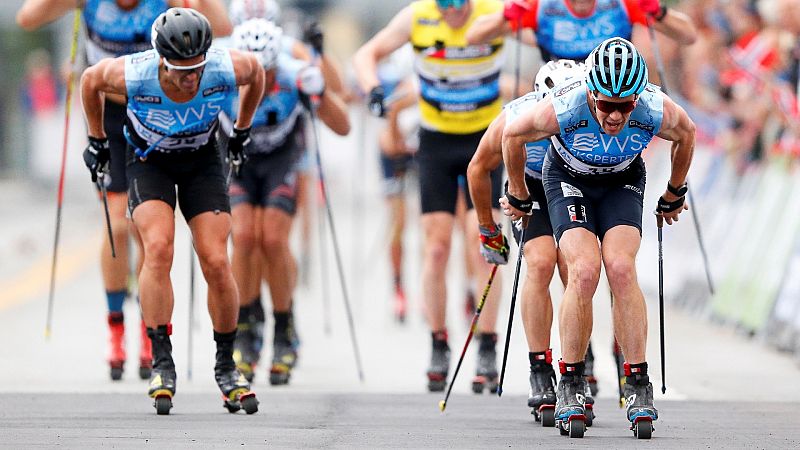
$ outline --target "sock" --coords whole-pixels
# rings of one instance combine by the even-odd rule
[[[123,303],[127,295],[127,290],[122,290],[118,291],[106,291],[108,310],[111,313],[122,312]]]

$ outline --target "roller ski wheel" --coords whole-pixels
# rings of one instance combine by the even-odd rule
[[[142,380],[148,380],[152,373],[152,359],[147,360],[140,360],[139,371],[139,378]]]
[[[284,385],[288,384],[291,376],[291,367],[285,364],[279,363],[274,363],[270,369],[269,380],[270,384],[274,386]]]
[[[158,415],[167,415],[172,407],[172,399],[175,393],[175,374],[174,370],[164,369],[162,370],[153,370],[150,379],[150,387],[148,393],[149,396],[154,399],[154,406]]]
[[[172,400],[172,396],[171,392],[165,390],[156,393],[154,397],[154,406],[156,410],[157,415],[169,415],[170,411],[173,406]]]
[[[472,389],[473,393],[478,394],[482,394],[485,388],[492,394],[496,394],[498,390],[499,381],[497,376],[476,375],[472,382]]]
[[[223,393],[223,407],[226,408],[229,413],[235,413],[243,409],[248,415],[253,414],[257,412],[259,403],[254,392],[250,391],[245,388],[239,388],[232,391],[226,397]]]
[[[586,427],[591,427],[593,423],[593,418],[594,420],[595,416],[593,409],[593,404],[587,403],[585,406],[585,417],[586,415],[585,423]]]
[[[572,414],[565,420],[556,420],[561,436],[568,436],[571,438],[583,438],[586,430],[586,416],[582,414]]]
[[[446,378],[448,373],[436,372],[427,372],[428,382],[428,392],[442,392],[445,390],[447,383]]]
[[[542,405],[537,409],[532,409],[532,413],[536,422],[541,422],[543,427],[553,427],[556,425],[555,414],[555,405]]]
[[[651,439],[654,429],[652,421],[652,418],[646,417],[637,417],[631,427],[634,436],[639,439]]]

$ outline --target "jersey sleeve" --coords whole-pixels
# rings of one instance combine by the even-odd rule
[[[648,25],[647,18],[644,12],[641,8],[638,0],[623,0],[626,11],[627,10],[629,18],[631,24],[637,23],[646,26]]]
[[[539,4],[539,0],[527,0],[529,6],[529,10],[522,16],[521,23],[522,28],[529,28],[535,31],[537,27],[537,12]],[[509,20],[510,27],[515,33],[517,30],[517,22]]]

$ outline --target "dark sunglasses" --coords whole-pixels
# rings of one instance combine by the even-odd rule
[[[461,9],[468,0],[436,0],[437,5],[442,9],[446,9],[450,7],[457,9]]]
[[[634,110],[636,105],[636,100],[623,102],[612,102],[598,99],[596,95],[592,94],[597,109],[605,113],[610,114],[616,111],[618,111],[623,114],[627,114]]]

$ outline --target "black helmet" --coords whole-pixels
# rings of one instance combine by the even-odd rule
[[[212,43],[212,31],[209,21],[200,13],[193,9],[187,8],[170,8],[159,16],[153,23],[151,37],[152,44],[159,54],[166,58],[176,60],[189,59],[206,53]]]

